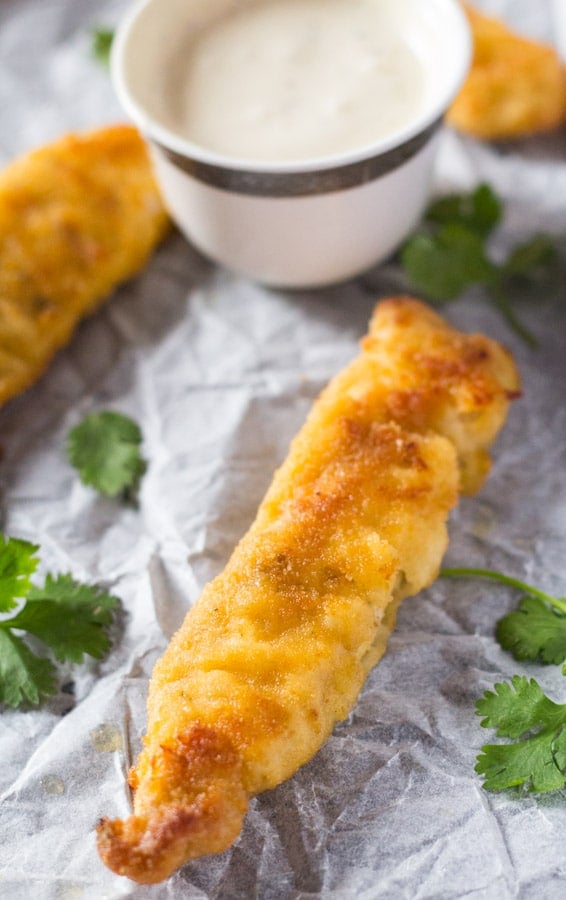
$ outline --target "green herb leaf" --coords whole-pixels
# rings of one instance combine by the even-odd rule
[[[447,195],[434,202],[427,211],[426,220],[437,225],[461,224],[484,238],[488,236],[500,221],[502,216],[502,205],[499,199],[490,186],[484,183],[478,186],[473,192]]]
[[[501,646],[519,660],[539,661],[548,664],[564,664],[566,660],[566,616],[550,608],[539,598],[526,596],[522,599],[517,610],[505,616],[497,623],[496,636]]]
[[[504,264],[503,269],[506,275],[527,277],[533,279],[542,279],[546,277],[556,264],[558,257],[557,248],[548,234],[537,234],[532,238],[514,248]]]
[[[16,600],[25,600],[24,605],[13,616],[0,618],[0,702],[15,707],[27,702],[37,705],[43,697],[54,693],[56,670],[51,660],[34,652],[18,631],[33,635],[45,644],[59,661],[83,662],[85,654],[100,659],[110,647],[108,629],[119,601],[100,587],[81,584],[68,575],[47,576],[43,587],[32,586],[30,577],[38,565],[36,554],[38,547],[28,542],[0,536],[0,612],[8,612],[16,606]]]
[[[12,707],[16,707],[27,702],[38,705],[42,697],[55,693],[55,667],[48,659],[35,655],[27,646],[22,639],[6,630],[0,630],[0,702]]]
[[[70,463],[77,469],[83,483],[93,487],[102,494],[113,497],[120,495],[125,499],[134,499],[139,487],[139,483],[146,469],[146,464],[141,455],[140,450],[142,435],[140,428],[134,421],[125,415],[109,411],[104,411],[89,415],[69,432],[67,443],[67,452]]]
[[[37,554],[39,547],[24,540],[13,538],[6,538],[0,533],[0,613],[7,612],[15,607],[18,599],[25,597],[31,585],[30,576],[36,571],[38,563]]]
[[[108,69],[109,66],[110,54],[114,37],[114,30],[103,28],[97,28],[92,31],[92,53],[95,59]]]
[[[402,263],[414,287],[425,294],[431,299],[442,301],[449,301],[455,299],[469,286],[491,281],[495,269],[485,255],[482,240],[476,233],[461,225],[450,224],[442,227],[436,236],[418,235],[408,240],[402,251]]]
[[[545,695],[536,681],[520,676],[514,676],[511,681],[495,684],[493,692],[488,690],[476,704],[476,713],[483,717],[482,726],[494,728],[498,736],[519,739],[514,744],[484,745],[476,763],[476,771],[485,777],[484,786],[487,790],[496,791],[527,784],[531,792],[545,792],[563,788],[566,784],[566,704],[556,704]]]
[[[11,629],[19,629],[32,633],[51,648],[58,661],[68,660],[75,663],[82,663],[85,653],[97,659],[103,657],[108,650],[111,642],[106,630],[111,623],[118,603],[117,599],[98,587],[79,583],[69,575],[52,576],[48,575],[44,587],[30,589],[25,607],[9,622]]]

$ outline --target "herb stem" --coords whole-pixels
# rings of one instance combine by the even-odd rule
[[[532,332],[521,322],[510,304],[499,283],[495,283],[490,286],[489,291],[490,296],[494,304],[511,329],[530,347],[534,349],[539,346],[539,342]]]
[[[519,580],[499,572],[477,568],[471,568],[459,567],[457,568],[446,568],[441,570],[440,577],[455,578],[472,576],[488,578],[519,589],[532,596],[538,598],[547,603],[563,614],[566,614],[566,599],[557,598],[553,597],[538,589]]]

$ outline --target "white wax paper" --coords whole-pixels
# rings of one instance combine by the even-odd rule
[[[61,692],[40,709],[0,713],[0,897],[4,900],[216,899],[343,898],[378,900],[475,897],[479,900],[551,900],[566,897],[566,792],[519,799],[485,793],[472,767],[485,735],[473,710],[481,691],[516,672],[534,675],[556,700],[566,702],[566,686],[558,667],[522,666],[499,648],[493,633],[495,620],[518,602],[512,591],[482,582],[441,582],[404,604],[386,656],[370,676],[357,705],[314,759],[285,784],[253,800],[240,838],[229,852],[189,864],[162,886],[142,888],[105,870],[95,852],[94,825],[100,815],[125,815],[130,805],[124,778],[145,727],[145,690],[153,663],[206,581],[219,572],[250,521],[276,467],[322,385],[353,356],[377,298],[406,287],[395,264],[383,266],[347,285],[315,293],[270,291],[211,266],[178,235],[172,235],[139,278],[122,288],[103,310],[84,323],[40,383],[0,412],[2,522],[5,532],[41,543],[43,568],[109,586],[124,602],[113,649],[105,661],[63,672]],[[557,293],[518,303],[519,312],[541,339],[539,351],[527,350],[475,291],[446,309],[448,319],[463,329],[483,331],[511,346],[521,369],[525,391],[495,448],[493,473],[479,497],[463,500],[451,521],[450,563],[503,569],[558,594],[565,593],[566,290],[563,284]],[[0,156],[3,161],[65,132],[123,119],[107,75],[89,56],[89,28],[114,24],[126,8],[122,0],[3,0],[0,4]],[[539,229],[566,234],[566,130],[504,147],[481,145],[446,131],[438,164],[437,189],[467,187],[487,178],[504,198],[508,215],[496,241],[499,252]],[[133,415],[142,425],[149,464],[137,511],[98,497],[82,485],[64,459],[65,434],[87,411],[112,408]],[[492,0],[483,6],[505,16],[524,32],[551,39],[566,33],[550,15],[565,12],[566,0]]]

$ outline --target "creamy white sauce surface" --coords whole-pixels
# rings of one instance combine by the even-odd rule
[[[170,67],[165,100],[167,124],[179,134],[209,150],[242,158],[270,161],[304,160],[360,148],[403,128],[418,112],[424,96],[424,67],[407,42],[388,0],[256,0],[235,6],[186,39]]]

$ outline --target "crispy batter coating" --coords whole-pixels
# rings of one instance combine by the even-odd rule
[[[101,820],[98,830],[99,852],[110,869],[145,883],[160,881],[188,859],[224,849],[238,836],[249,797],[280,783],[311,758],[354,704],[367,674],[383,653],[400,600],[433,582],[447,543],[446,520],[460,490],[476,490],[490,467],[486,449],[503,423],[510,399],[518,395],[518,377],[510,355],[487,337],[459,335],[425,305],[404,297],[380,303],[359,357],[331,382],[314,406],[261,505],[255,522],[237,547],[224,572],[206,587],[153,672],[148,703],[149,724],[144,749],[129,779],[134,792],[134,815],[124,821]]]
[[[508,139],[552,129],[566,119],[566,68],[555,50],[548,46],[522,37],[512,32],[501,22],[467,6],[466,10],[471,24],[474,44],[474,54],[472,67],[464,86],[448,113],[447,120],[453,126],[478,138],[487,140]]]
[[[147,153],[139,133],[131,126],[115,126],[80,136],[71,135],[32,152],[10,165],[0,176],[0,404],[32,384],[46,368],[56,351],[68,341],[79,320],[97,307],[119,283],[138,272],[169,225],[152,173]]]

